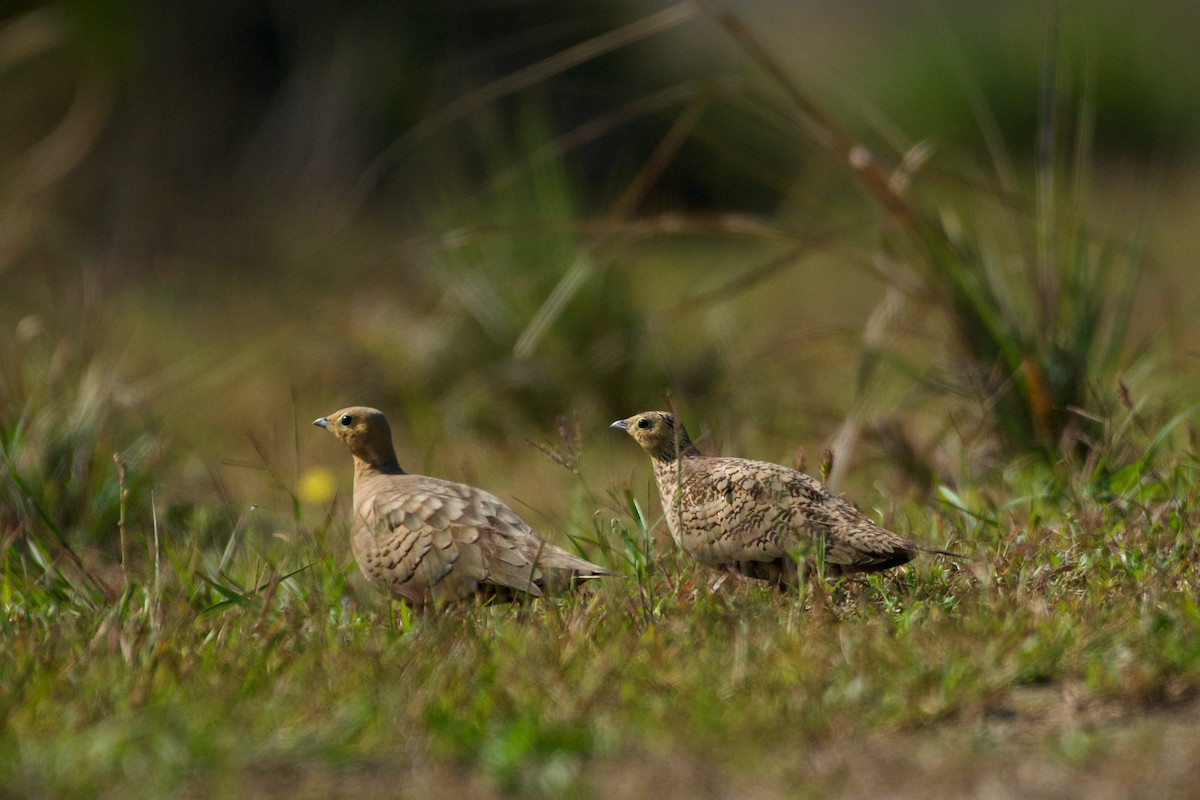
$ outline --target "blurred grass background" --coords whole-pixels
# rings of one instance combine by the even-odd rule
[[[551,538],[568,534],[636,552],[636,504],[658,513],[647,464],[607,422],[674,401],[705,449],[790,463],[835,448],[834,484],[883,519],[937,545],[958,536],[1009,564],[1002,514],[1026,515],[1031,532],[1046,518],[1089,541],[1098,518],[1071,516],[1070,503],[1126,502],[1147,475],[1179,489],[1194,472],[1200,324],[1194,254],[1200,250],[1200,22],[1186,0],[983,4],[846,2],[621,3],[261,4],[68,0],[8,5],[0,21],[0,448],[6,472],[0,510],[10,631],[23,630],[28,609],[75,591],[99,612],[137,602],[121,569],[168,557],[187,613],[222,604],[247,609],[246,637],[264,637],[272,591],[299,593],[284,614],[328,614],[332,632],[363,623],[342,606],[344,596],[377,611],[383,603],[349,579],[343,520],[351,476],[344,450],[308,422],[348,403],[377,405],[391,417],[405,468],[485,485]],[[456,752],[495,745],[430,721]],[[533,444],[579,448],[565,471]],[[1065,645],[1079,671],[1093,670],[1090,644]],[[1185,653],[1144,683],[1164,693]],[[142,586],[151,619],[162,589],[156,576]],[[316,563],[302,591],[279,576]],[[1093,682],[1135,697],[1143,690],[1101,675]],[[261,559],[231,579],[240,547]],[[912,588],[936,595],[940,572]]]
[[[703,6],[525,3],[383,8],[357,4],[299,14],[290,5],[69,3],[14,8],[0,38],[3,125],[4,429],[33,463],[17,472],[45,486],[45,509],[62,509],[61,529],[96,544],[113,539],[116,450],[127,457],[139,519],[151,486],[182,504],[211,489],[231,506],[294,514],[287,493],[299,472],[333,460],[336,450],[293,426],[348,402],[374,403],[397,419],[406,464],[456,477],[517,457],[511,490],[558,516],[553,470],[524,440],[545,438],[558,416],[580,413],[603,475],[630,474],[626,456],[612,457],[601,423],[673,399],[721,447],[781,460],[834,443],[843,454],[834,480],[854,483],[953,480],[960,452],[991,448],[994,427],[1022,454],[1033,439],[1055,459],[1075,405],[1103,417],[1119,371],[1140,396],[1186,395],[1194,387],[1159,377],[1195,373],[1193,280],[1199,83],[1187,3],[979,7],[748,3],[727,6],[845,142],[871,150],[881,166],[857,175],[728,25]],[[912,187],[898,212],[878,183],[916,155]],[[973,271],[992,275],[987,291],[953,283]],[[848,467],[867,460],[871,479]],[[977,313],[1001,303],[996,321]]]

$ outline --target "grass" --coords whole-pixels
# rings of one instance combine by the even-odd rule
[[[960,563],[928,558],[893,574],[809,586],[801,594],[779,595],[752,584],[709,589],[714,575],[651,543],[653,520],[633,494],[616,486],[581,533],[602,540],[609,564],[629,575],[568,597],[412,618],[362,589],[347,557],[344,519],[325,532],[300,525],[287,538],[247,524],[228,550],[183,535],[139,534],[127,572],[107,574],[108,595],[54,567],[32,537],[6,548],[2,574],[3,638],[0,782],[10,796],[380,794],[403,787],[415,793],[606,796],[618,773],[625,796],[694,796],[695,792],[843,794],[863,743],[896,754],[946,736],[962,738],[973,758],[906,767],[971,791],[1005,778],[1004,753],[1027,746],[1060,768],[1098,769],[1122,786],[1137,787],[1150,766],[1109,763],[1140,718],[1193,707],[1200,692],[1200,483],[1195,459],[1179,451],[1168,443],[1141,442],[1150,458],[1134,464],[1120,487],[1061,481],[1029,469],[983,491],[955,493],[939,508],[905,508],[906,527],[929,542],[951,542],[971,554]],[[567,467],[577,475],[577,493],[596,498],[569,427],[564,428]],[[662,777],[682,764],[686,774],[671,782]],[[1194,749],[1199,731],[1180,722]]]

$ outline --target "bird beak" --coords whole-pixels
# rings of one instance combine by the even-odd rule
[[[626,430],[628,429],[628,425],[627,421],[622,419],[613,422],[610,426],[610,428],[615,429]]]
[[[314,420],[312,424],[319,427],[328,429],[329,424],[327,418],[324,417]]]

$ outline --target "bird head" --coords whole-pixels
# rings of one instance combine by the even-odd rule
[[[696,455],[700,452],[695,448],[682,424],[677,422],[674,416],[667,412],[651,411],[637,414],[626,419],[614,421],[609,427],[626,431],[652,458],[671,462],[679,455]]]
[[[389,423],[383,413],[374,408],[355,406],[345,408],[315,420],[313,424],[329,431],[347,446],[355,458],[376,469],[398,469]]]

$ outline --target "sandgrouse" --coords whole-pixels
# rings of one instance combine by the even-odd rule
[[[651,457],[669,530],[676,543],[689,555],[704,564],[734,571],[781,585],[794,585],[800,576],[797,558],[822,556],[827,574],[880,571],[903,564],[920,552],[952,553],[921,548],[911,541],[873,523],[813,477],[773,463],[737,458],[703,456],[670,412],[646,412],[612,423],[611,427],[625,430]]]
[[[315,420],[313,424],[328,429],[350,449],[354,462],[352,550],[362,572],[380,591],[418,607],[449,602],[469,595],[511,597],[519,593],[540,596],[547,580],[565,585],[573,578],[592,578],[612,574],[607,570],[541,540],[505,503],[485,490],[447,480],[405,473],[397,461],[387,420],[379,410],[365,407],[349,407]]]

